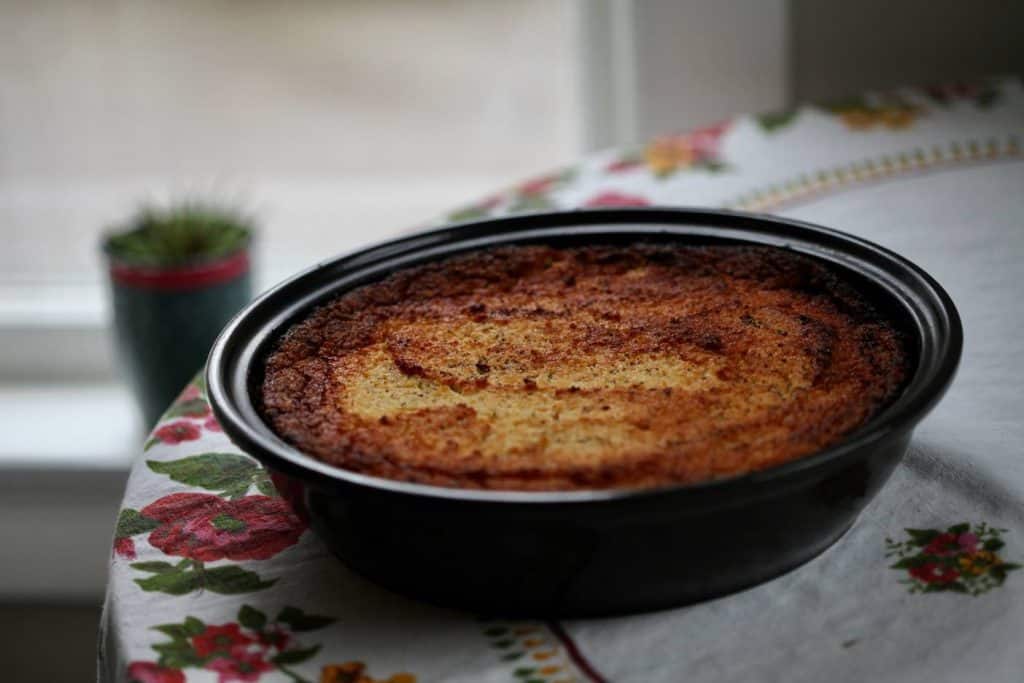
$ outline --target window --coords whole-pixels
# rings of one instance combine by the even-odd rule
[[[198,195],[226,199],[253,211],[262,225],[256,252],[260,283],[267,285],[319,259],[414,228],[490,191],[575,158],[580,147],[573,4],[567,1],[524,0],[508,3],[467,3],[450,0],[321,3],[147,2],[107,0],[87,6],[68,0],[49,3],[6,3],[0,10],[6,40],[0,42],[0,216],[5,246],[0,252],[0,327],[36,327],[40,335],[101,326],[105,315],[104,275],[97,247],[100,233],[145,201]],[[29,372],[23,357],[0,366],[8,374]],[[85,357],[79,348],[78,370],[110,359]]]

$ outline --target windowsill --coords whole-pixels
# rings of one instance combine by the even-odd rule
[[[46,385],[0,384],[0,428],[5,436],[0,445],[0,470],[29,469],[44,471],[126,471],[142,440],[141,425],[134,405],[126,389],[119,383]]]
[[[142,442],[140,422],[127,390],[115,383],[48,385],[0,384],[0,477],[0,544],[17,562],[0,563],[0,600],[83,601],[98,602],[104,590],[113,528],[130,465]]]

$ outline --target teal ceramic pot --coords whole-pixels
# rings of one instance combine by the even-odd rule
[[[147,427],[154,425],[174,398],[202,366],[217,335],[234,314],[251,300],[252,290],[249,250],[245,249],[219,260],[169,269],[132,265],[110,258],[109,268],[112,291],[114,327],[122,365],[140,405]]]

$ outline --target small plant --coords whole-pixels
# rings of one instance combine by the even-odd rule
[[[227,321],[251,299],[252,289],[250,245],[255,229],[254,219],[231,206],[196,199],[175,202],[165,206],[145,205],[104,237],[102,243],[111,285],[110,290],[114,327],[126,376],[133,386],[147,424],[156,424],[174,397],[202,365],[216,337]],[[197,425],[178,421],[158,427],[164,443],[193,439]]]
[[[178,203],[165,208],[144,206],[130,219],[106,237],[104,249],[111,258],[130,265],[165,268],[170,268],[217,260],[247,248],[254,230],[252,218],[236,209],[207,202],[193,200]]]

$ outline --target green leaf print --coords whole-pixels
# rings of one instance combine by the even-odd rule
[[[333,618],[315,615],[310,615],[295,607],[285,607],[277,616],[276,621],[287,624],[292,630],[297,632],[315,630],[321,628],[334,622]]]
[[[121,510],[117,521],[115,534],[116,538],[124,538],[151,531],[159,526],[159,522],[143,516],[136,510],[130,508],[126,508]]]
[[[267,474],[257,463],[247,456],[231,453],[206,453],[172,461],[146,461],[149,468],[156,473],[163,474],[178,482],[216,492],[220,496],[232,499],[242,498],[254,484],[266,495],[272,495],[273,488],[267,484]]]

